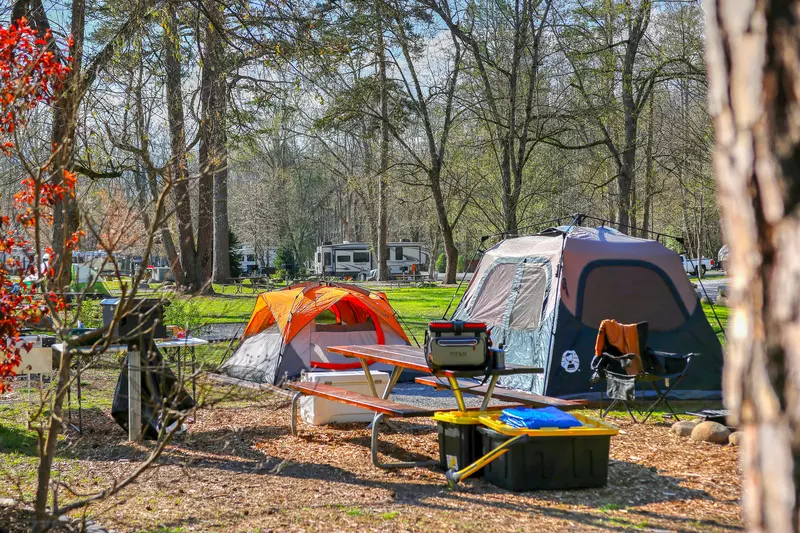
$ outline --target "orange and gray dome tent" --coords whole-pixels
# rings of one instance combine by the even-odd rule
[[[363,344],[379,344],[408,345],[409,341],[398,320],[396,314],[383,293],[347,284],[326,282],[307,282],[293,285],[282,290],[259,294],[251,318],[244,331],[241,344],[221,368],[221,372],[235,378],[264,383],[276,384],[312,368],[339,370],[360,368],[359,361],[326,351],[329,346]]]

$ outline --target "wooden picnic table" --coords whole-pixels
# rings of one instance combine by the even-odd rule
[[[267,276],[244,276],[240,277],[229,278],[232,283],[233,282],[235,289],[235,294],[242,294],[244,285],[244,282],[249,280],[254,291],[258,288],[265,288],[269,289],[270,285],[270,278]]]
[[[485,375],[483,371],[445,371],[432,373],[425,359],[423,349],[404,345],[349,345],[328,347],[328,351],[359,359],[373,396],[383,399],[388,399],[403,370],[408,369],[447,378],[458,405],[460,411],[467,412],[458,378],[473,377]],[[543,373],[543,369],[539,367],[534,367],[506,364],[504,368],[492,369],[489,374],[490,380],[481,407],[482,412],[486,410],[491,400],[494,389],[500,376],[518,374],[528,374]],[[375,385],[368,367],[371,362],[378,362],[394,366],[388,386],[382,396],[378,395]]]

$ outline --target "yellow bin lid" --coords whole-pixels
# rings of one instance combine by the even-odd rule
[[[618,434],[619,430],[614,426],[600,421],[593,418],[576,413],[572,413],[583,425],[579,427],[569,428],[557,428],[525,429],[515,428],[504,423],[499,420],[500,412],[494,412],[492,413],[485,413],[480,416],[480,423],[500,433],[511,436],[521,435],[525,434],[536,437],[596,436],[613,436]]]
[[[479,417],[486,416],[496,415],[498,411],[468,411],[464,412],[458,411],[442,411],[440,412],[435,412],[433,416],[435,420],[454,424],[467,425],[477,425],[482,423]]]

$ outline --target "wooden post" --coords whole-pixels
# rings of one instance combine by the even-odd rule
[[[129,441],[139,441],[141,434],[141,352],[136,349],[136,347],[130,347],[128,353],[128,411]]]

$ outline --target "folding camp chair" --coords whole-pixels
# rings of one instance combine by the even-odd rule
[[[641,422],[646,422],[657,407],[663,403],[678,421],[678,416],[668,401],[668,395],[687,375],[690,362],[694,354],[679,354],[655,351],[647,347],[649,327],[647,322],[625,325],[612,320],[604,320],[599,330],[595,356],[591,365],[593,370],[592,383],[606,380],[606,394],[613,402],[602,412],[601,417],[605,417],[617,404],[623,404],[634,422],[638,422],[629,404],[635,400],[636,384],[647,383],[656,394],[656,401],[639,414],[644,416]],[[657,384],[663,380],[666,388],[662,390]]]

